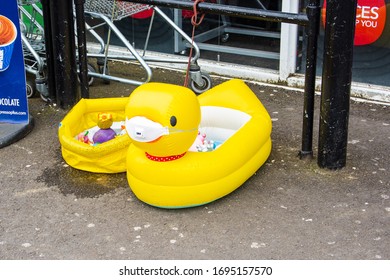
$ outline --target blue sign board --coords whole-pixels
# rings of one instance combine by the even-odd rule
[[[18,11],[17,0],[2,0],[0,7],[0,123],[28,123],[29,119],[28,106],[26,90],[26,80],[22,44],[20,33],[20,29]]]

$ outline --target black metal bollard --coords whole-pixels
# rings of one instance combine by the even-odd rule
[[[44,14],[45,38],[46,50],[47,54],[48,80],[49,90],[52,96],[54,91],[58,106],[65,109],[71,107],[78,101],[77,81],[77,74],[75,48],[75,38],[73,14],[73,0],[67,0],[57,1],[55,0],[42,0]]]
[[[353,46],[356,14],[357,0],[328,0],[327,4],[324,51],[322,82],[322,89],[320,115],[319,140],[318,151],[318,165],[323,168],[336,169],[344,167],[346,163],[346,158],[348,131],[350,92],[352,76],[352,72]]]
[[[318,39],[321,8],[319,0],[311,0],[306,8],[306,12],[309,20],[308,24],[305,29],[307,37],[307,48],[306,63],[305,80],[304,103],[302,131],[302,147],[299,154],[300,158],[311,157],[313,156],[313,150],[312,146],[313,134],[314,107],[315,91],[316,73],[317,57]]]
[[[85,0],[74,0],[75,5],[75,9],[77,29],[78,54],[78,63],[80,71],[80,80],[81,98],[89,98],[88,70],[87,54],[86,45],[86,32],[85,23],[84,6]]]

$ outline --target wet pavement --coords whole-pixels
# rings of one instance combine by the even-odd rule
[[[312,160],[300,160],[297,155],[300,148],[303,95],[301,91],[287,88],[248,83],[267,109],[273,121],[273,148],[269,159],[245,184],[229,195],[212,203],[194,208],[170,210],[151,207],[138,200],[130,190],[125,174],[98,174],[80,171],[68,166],[63,160],[57,135],[57,127],[67,111],[46,104],[38,98],[29,99],[30,114],[35,118],[35,128],[25,138],[0,150],[0,259],[287,259],[360,259],[369,260],[390,259],[390,162],[388,157],[390,148],[390,106],[351,101],[347,166],[340,170],[321,169],[317,166],[316,157]],[[108,86],[101,81],[96,81],[90,89],[91,98],[128,96],[135,87],[113,82]],[[153,81],[183,84],[184,74],[165,70],[154,70]],[[317,99],[314,139],[315,155],[318,132],[318,115],[319,99]],[[214,83],[218,84],[224,80],[213,76]],[[134,73],[120,68],[123,74]]]

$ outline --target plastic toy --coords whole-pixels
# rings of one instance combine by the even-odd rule
[[[131,189],[140,200],[154,206],[166,208],[177,208],[190,207],[209,203],[230,193],[240,186],[259,169],[269,156],[271,149],[271,140],[270,136],[272,127],[270,116],[257,97],[243,81],[231,80],[213,88],[197,97],[190,89],[180,86],[157,83],[148,83],[140,86],[132,93],[125,110],[126,118],[126,129],[132,140],[127,153],[127,177]],[[213,149],[207,152],[189,151],[194,142],[204,140],[203,135],[213,141]]]
[[[61,146],[62,155],[67,164],[77,169],[91,172],[104,173],[117,173],[126,171],[126,152],[131,142],[130,137],[125,133],[121,132],[121,125],[125,120],[125,107],[128,102],[128,97],[124,98],[110,98],[88,99],[81,99],[68,113],[61,122],[59,126],[58,135]],[[100,128],[95,125],[98,123],[98,116],[100,112],[106,112],[111,114],[113,123],[112,128],[120,135],[111,140],[98,145],[91,145],[93,134]],[[97,127],[91,130],[95,126]]]
[[[90,141],[89,136],[88,138],[89,131],[87,130],[86,132],[82,132],[77,135],[77,138],[80,142],[91,145],[94,143]]]
[[[199,132],[198,133],[198,134],[195,140],[195,141],[190,148],[189,151],[201,151],[205,149],[206,148],[207,150],[207,143],[205,143],[206,138],[206,134]]]
[[[93,141],[95,144],[98,143],[100,144],[106,142],[115,138],[117,134],[116,133],[111,127],[113,123],[112,114],[108,113],[99,113],[98,116],[97,126],[99,127],[99,130],[94,133],[93,137]]]

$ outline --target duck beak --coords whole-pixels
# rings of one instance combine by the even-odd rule
[[[126,120],[125,124],[126,130],[129,135],[134,141],[143,142],[153,142],[159,139],[161,136],[169,134],[169,129],[163,126],[159,123],[151,120],[145,117],[140,116],[136,116]]]

